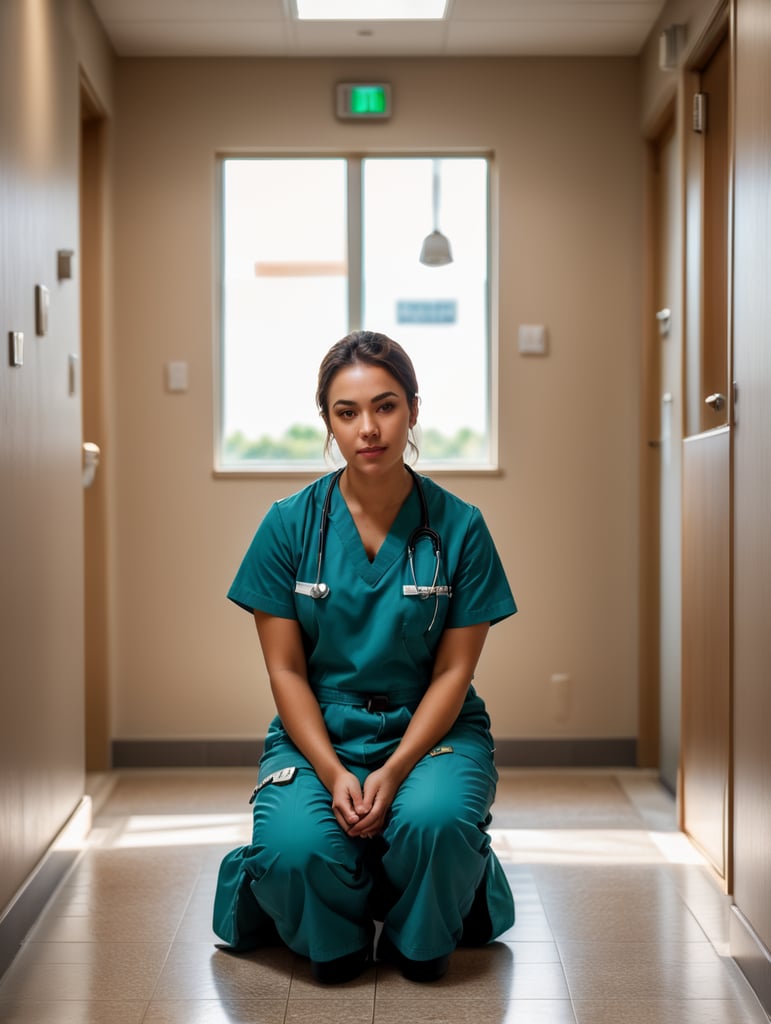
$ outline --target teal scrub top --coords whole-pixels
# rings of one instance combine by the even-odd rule
[[[328,597],[314,600],[305,590],[316,581],[319,534],[323,502],[334,474],[326,475],[293,495],[273,504],[259,527],[227,596],[241,607],[299,621],[305,646],[309,684],[322,698],[332,690],[364,695],[387,694],[394,700],[410,700],[425,691],[431,679],[434,658],[443,630],[486,622],[495,623],[516,612],[516,605],[495,547],[480,510],[421,475],[431,526],[441,537],[441,556],[436,587],[448,587],[450,592],[424,598],[404,593],[404,586],[432,586],[437,564],[431,540],[420,537],[414,553],[415,579],[408,562],[407,543],[412,530],[421,523],[421,508],[416,486],[410,492],[373,561],[368,558],[351,515],[337,485],[332,494],[320,577],[329,587]]]

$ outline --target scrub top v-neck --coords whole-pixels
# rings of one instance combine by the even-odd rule
[[[329,519],[329,528],[335,532],[352,570],[356,573],[367,586],[376,587],[381,578],[397,560],[402,558],[406,549],[406,539],[421,515],[415,486],[411,489],[401,506],[388,532],[374,557],[370,559],[365,549],[356,524],[341,492],[338,479],[333,491]],[[326,566],[322,565],[322,575],[333,579],[335,575],[326,571]]]

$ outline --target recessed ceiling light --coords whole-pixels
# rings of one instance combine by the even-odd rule
[[[445,15],[447,0],[294,0],[294,12],[298,20],[348,20],[352,21],[389,20],[441,20]]]

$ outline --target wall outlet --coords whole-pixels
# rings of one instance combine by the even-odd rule
[[[184,361],[171,361],[166,364],[166,383],[167,391],[172,392],[186,392],[188,389],[188,363]]]
[[[551,700],[553,715],[556,721],[564,722],[570,717],[571,703],[571,680],[569,675],[565,673],[555,673],[550,676]]]

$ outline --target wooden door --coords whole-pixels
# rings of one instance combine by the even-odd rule
[[[676,793],[680,769],[681,635],[681,568],[683,408],[682,163],[674,109],[648,146],[648,172],[650,268],[643,378],[643,441],[641,483],[640,705],[639,710],[638,765],[658,769],[660,780]]]
[[[682,368],[683,351],[682,334],[681,272],[682,258],[680,181],[681,177],[678,140],[672,121],[655,142],[656,275],[655,308],[648,313],[655,322],[654,340],[657,377],[652,429],[657,432],[654,449],[657,455],[658,541],[657,605],[658,609],[658,726],[659,748],[657,763],[661,779],[673,793],[677,789],[680,758],[681,693],[681,558],[683,401]]]
[[[731,394],[729,386],[730,350],[730,254],[731,208],[730,41],[725,30],[693,81],[693,134],[688,145],[686,213],[686,393],[686,438],[683,448],[683,546],[681,779],[680,800],[681,825],[701,849],[726,884],[730,885],[731,761]]]
[[[105,378],[104,255],[104,216],[106,175],[107,121],[87,83],[83,80],[81,88],[80,187],[80,238],[82,397],[83,442],[95,443],[102,449],[101,462],[93,482],[84,492],[85,696],[85,767],[90,772],[106,771],[111,766],[109,693],[107,547],[107,494],[105,474],[106,438]]]
[[[731,570],[730,555],[730,429],[725,427],[686,439],[683,450],[683,621],[682,625],[683,671],[682,712],[682,828],[691,836],[721,877],[727,879],[729,861],[731,720],[730,687],[730,613]]]
[[[743,0],[736,6],[736,195],[734,227],[735,272],[733,293],[734,375],[738,388],[733,443],[734,475],[734,550],[732,715],[734,731],[733,772],[733,910],[730,927],[730,952],[750,982],[767,1014],[771,1017],[771,974],[768,952],[771,947],[771,815],[771,744],[768,736],[771,719],[771,632],[768,613],[771,608],[771,472],[771,347],[769,340],[771,305],[771,99],[768,70],[771,65],[771,4],[766,0]]]

